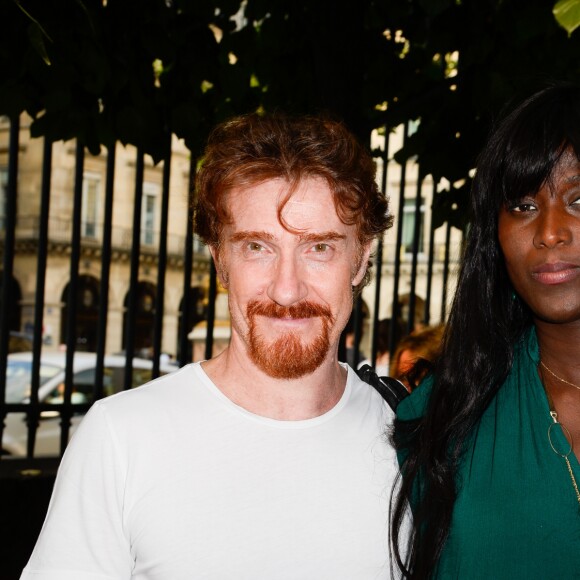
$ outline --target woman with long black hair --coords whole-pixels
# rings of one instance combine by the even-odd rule
[[[406,578],[524,579],[580,578],[580,88],[566,84],[554,84],[528,97],[498,123],[480,157],[472,189],[472,218],[453,306],[445,333],[443,350],[428,379],[398,406],[394,439],[401,459],[402,484],[394,498],[392,530],[397,560]],[[403,523],[409,504],[413,515],[411,538]]]

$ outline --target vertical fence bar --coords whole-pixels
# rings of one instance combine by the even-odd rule
[[[437,193],[437,184],[433,180],[432,200],[431,211],[429,243],[428,255],[427,286],[425,303],[424,324],[429,325],[430,321],[431,306],[432,288],[433,267],[434,261],[434,250],[435,230],[434,225],[435,221],[433,215],[435,201],[435,197]]]
[[[2,438],[6,414],[5,407],[7,359],[8,359],[10,330],[8,321],[11,306],[10,301],[12,297],[13,260],[14,256],[16,222],[17,208],[17,184],[20,122],[18,117],[10,118],[9,143],[8,176],[5,211],[5,234],[3,248],[3,265],[1,290],[0,320],[0,442]]]
[[[415,323],[416,297],[417,270],[418,264],[419,243],[421,232],[421,197],[423,178],[420,167],[418,169],[415,204],[414,225],[412,251],[412,259],[409,304],[409,318],[407,322],[407,334],[411,333],[414,329]]]
[[[64,389],[63,406],[61,413],[61,429],[60,450],[62,456],[68,443],[70,428],[70,420],[72,416],[71,401],[74,373],[74,356],[76,348],[76,324],[77,318],[79,274],[82,206],[82,196],[84,161],[84,146],[77,138],[75,156],[75,168],[73,202],[72,234],[71,241],[70,276],[67,299],[66,346],[65,385]]]
[[[124,390],[130,389],[132,385],[133,359],[135,347],[136,326],[138,291],[138,283],[140,254],[141,222],[143,189],[144,169],[144,154],[140,147],[137,151],[136,164],[132,241],[130,267],[130,280],[125,331],[125,356],[126,354],[124,381]]]
[[[446,227],[445,256],[444,260],[443,277],[442,302],[441,309],[441,322],[444,322],[446,318],[447,300],[448,279],[449,275],[450,245],[450,233],[451,227],[449,222],[447,222]]]
[[[377,353],[377,336],[379,317],[380,296],[382,272],[383,250],[383,241],[382,237],[378,241],[376,255],[376,280],[374,298],[374,307],[372,325],[371,354],[371,364],[374,368],[376,364]]]
[[[382,275],[383,249],[383,236],[381,236],[377,244],[375,276],[376,281],[374,299],[375,302],[373,314],[372,329],[371,354],[371,365],[375,367],[378,353],[377,350],[377,335],[379,316],[380,299]],[[389,138],[390,136],[388,126],[384,125],[385,139],[382,155],[383,163],[381,178],[381,191],[386,197],[387,187],[388,164],[389,162]]]
[[[192,154],[190,162],[190,168],[188,188],[188,204],[186,216],[186,232],[184,253],[183,294],[179,343],[179,365],[182,366],[190,362],[192,357],[191,354],[192,349],[189,343],[188,336],[190,329],[186,326],[189,324],[191,308],[191,280],[193,268],[193,219],[194,191],[197,161]]]
[[[44,310],[44,300],[46,276],[48,245],[48,227],[50,211],[51,178],[52,170],[52,143],[46,136],[44,141],[39,225],[38,244],[37,248],[38,256],[36,275],[36,288],[35,295],[33,340],[32,349],[33,355],[32,362],[30,396],[30,411],[28,415],[28,428],[27,455],[29,459],[33,457],[39,417],[38,406],[38,392],[40,385],[40,362],[42,343],[42,334]]]
[[[353,312],[352,314],[353,318],[354,342],[353,349],[352,368],[356,370],[360,361],[360,344],[362,339],[363,321],[363,314],[362,305],[363,303],[362,296],[359,295],[355,302]]]
[[[402,243],[403,223],[403,211],[405,200],[405,193],[406,171],[407,159],[404,160],[401,166],[401,171],[399,195],[399,208],[397,222],[397,229],[395,254],[393,292],[392,313],[392,320],[393,324],[390,325],[390,329],[389,344],[394,345],[396,340],[396,322],[399,317],[399,299],[398,301],[401,262],[400,251]],[[404,123],[403,148],[408,138],[409,128],[408,123]]]
[[[215,304],[217,293],[217,273],[213,259],[210,260],[210,274],[209,297],[207,319],[207,331],[205,349],[205,358],[208,359],[212,358],[213,352],[213,337],[215,322]]]
[[[346,362],[347,360],[346,337],[346,327],[341,334],[339,339],[338,352],[338,360],[342,362]]]
[[[101,274],[99,300],[99,314],[98,321],[95,382],[94,401],[103,397],[104,364],[106,345],[107,324],[109,304],[109,292],[110,268],[112,249],[112,227],[114,192],[114,183],[116,156],[116,142],[112,142],[107,149],[107,156],[105,190],[104,217],[102,235]]]
[[[164,161],[162,183],[162,199],[160,233],[158,260],[157,293],[156,296],[154,326],[153,349],[153,362],[152,377],[155,378],[160,375],[160,361],[163,331],[164,309],[165,285],[165,277],[167,265],[167,245],[168,219],[170,188],[171,158],[171,135],[169,135],[167,146],[167,152]]]

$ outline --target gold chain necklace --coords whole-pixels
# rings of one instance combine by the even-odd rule
[[[549,411],[553,421],[548,428],[548,439],[554,452],[565,460],[566,464],[579,505],[580,503],[580,491],[570,464],[569,457],[573,451],[573,443],[569,442],[569,448],[566,453],[559,451],[552,441],[552,437],[551,430],[557,425],[559,425],[563,432],[567,433],[568,436],[572,442],[570,431],[558,420],[557,412],[553,410]]]
[[[550,374],[558,380],[575,388],[579,390],[580,390],[580,385],[577,385],[568,381],[557,375],[541,360],[540,361],[541,366],[547,370]]]
[[[573,442],[571,434],[567,427],[560,422],[552,400],[546,387],[542,372],[540,371],[541,382],[547,396],[550,409],[550,415],[553,421],[548,428],[547,434],[550,445],[555,454],[563,458],[566,464],[567,469],[571,479],[572,485],[574,489],[578,503],[580,504],[580,490],[577,483],[568,457],[573,453]],[[569,439],[569,448],[565,453],[557,448],[552,439],[552,429],[559,424],[566,441]],[[541,365],[553,374],[544,364],[540,359]],[[564,382],[568,382],[555,375],[554,377]],[[565,438],[567,434],[568,439]]]

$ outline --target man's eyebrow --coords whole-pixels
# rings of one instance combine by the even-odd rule
[[[233,242],[240,242],[254,240],[261,240],[274,241],[275,237],[270,233],[265,231],[249,230],[233,233],[230,239]]]
[[[341,234],[335,231],[325,231],[327,232],[304,233],[299,235],[300,242],[308,242],[313,243],[325,241],[332,241],[343,240],[347,237],[345,234]]]
[[[309,232],[298,234],[299,241],[302,243],[314,243],[326,241],[331,241],[344,240],[347,236],[334,231],[326,231],[324,232]],[[276,241],[276,236],[266,231],[250,230],[245,230],[231,234],[230,241],[234,243],[256,240]]]

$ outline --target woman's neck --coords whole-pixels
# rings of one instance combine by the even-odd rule
[[[564,433],[572,446],[573,451],[580,462],[580,328],[580,324],[549,324],[541,321],[536,323],[536,327],[540,352],[540,363],[538,367],[538,373],[546,392],[551,409],[556,412],[557,420],[565,426]]]
[[[580,321],[564,324],[554,324],[541,321],[535,323],[541,359],[544,364],[558,376],[574,384],[580,385]]]

